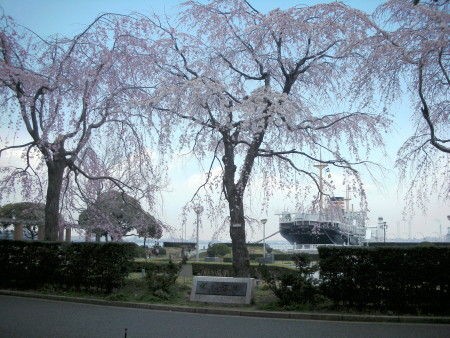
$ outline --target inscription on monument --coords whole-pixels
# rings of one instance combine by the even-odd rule
[[[191,301],[222,303],[247,304],[251,303],[253,293],[253,289],[255,285],[255,280],[251,278],[214,277],[212,276],[195,276],[193,280],[193,287],[191,291]]]
[[[196,294],[207,295],[233,296],[245,297],[247,292],[247,283],[218,282],[210,281],[197,281]]]

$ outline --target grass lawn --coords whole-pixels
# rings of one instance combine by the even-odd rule
[[[192,284],[193,277],[178,277],[176,284],[171,288],[170,293],[166,294],[162,297],[155,296],[147,287],[145,278],[143,278],[141,273],[131,273],[125,280],[124,285],[120,288],[116,289],[110,294],[105,294],[94,292],[71,290],[63,290],[50,287],[32,291],[39,293],[73,297],[101,299],[105,300],[157,304],[168,304],[181,306],[198,307],[238,307],[242,310],[271,309],[273,311],[277,300],[270,290],[262,286],[255,287],[254,303],[249,305],[221,304],[192,302],[189,300]]]
[[[340,307],[336,308],[329,300],[325,299],[313,307],[308,304],[298,304],[287,306],[281,306],[276,297],[263,283],[258,285],[254,290],[254,300],[252,304],[248,305],[224,304],[192,302],[189,300],[192,283],[192,277],[178,277],[175,285],[171,288],[169,293],[165,293],[159,297],[153,294],[147,287],[145,278],[143,278],[141,273],[132,273],[126,278],[123,286],[115,290],[110,294],[105,294],[94,292],[71,290],[63,290],[51,287],[44,288],[37,290],[30,290],[31,292],[72,297],[100,299],[110,301],[117,301],[137,303],[160,304],[205,308],[209,307],[214,308],[239,308],[240,311],[250,310],[273,311],[298,311],[302,312],[331,313],[368,314],[379,315],[393,315],[391,311],[383,312],[375,310],[358,311],[354,309]]]
[[[178,277],[176,285],[171,288],[170,294],[166,297],[158,297],[152,294],[147,288],[145,280],[140,273],[132,273],[126,280],[123,287],[104,297],[104,299],[114,301],[118,300],[122,301],[169,304],[182,306],[207,307],[216,307],[219,305],[217,304],[192,302],[189,300],[192,284],[193,277]],[[266,306],[270,306],[270,304],[276,302],[276,298],[271,291],[263,287],[255,288],[254,304],[248,305],[237,305],[241,308],[256,309],[260,309]],[[236,305],[221,305],[219,306],[232,307],[236,307]]]

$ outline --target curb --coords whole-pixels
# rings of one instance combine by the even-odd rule
[[[4,290],[0,290],[0,295],[52,300],[97,305],[144,309],[164,311],[171,311],[193,313],[203,314],[224,315],[271,318],[336,321],[367,322],[383,322],[406,323],[417,323],[450,324],[450,317],[440,316],[411,316],[367,315],[327,313],[297,312],[258,311],[256,310],[243,310],[224,308],[202,308],[182,306],[157,304],[110,301],[98,299],[51,295],[20,291]]]

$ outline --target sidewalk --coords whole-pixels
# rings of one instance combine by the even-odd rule
[[[0,295],[4,295],[34,298],[99,305],[121,307],[147,309],[165,311],[172,311],[194,313],[257,317],[292,319],[306,319],[315,320],[338,321],[371,322],[387,322],[410,323],[421,323],[450,324],[450,317],[444,316],[403,316],[351,314],[325,313],[301,312],[289,312],[246,310],[244,308],[216,307],[194,307],[170,305],[111,301],[89,298],[73,297],[41,294],[30,292],[6,290],[0,290]]]

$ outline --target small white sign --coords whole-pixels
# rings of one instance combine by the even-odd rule
[[[241,224],[239,223],[235,223],[230,226],[234,227],[241,227]]]

